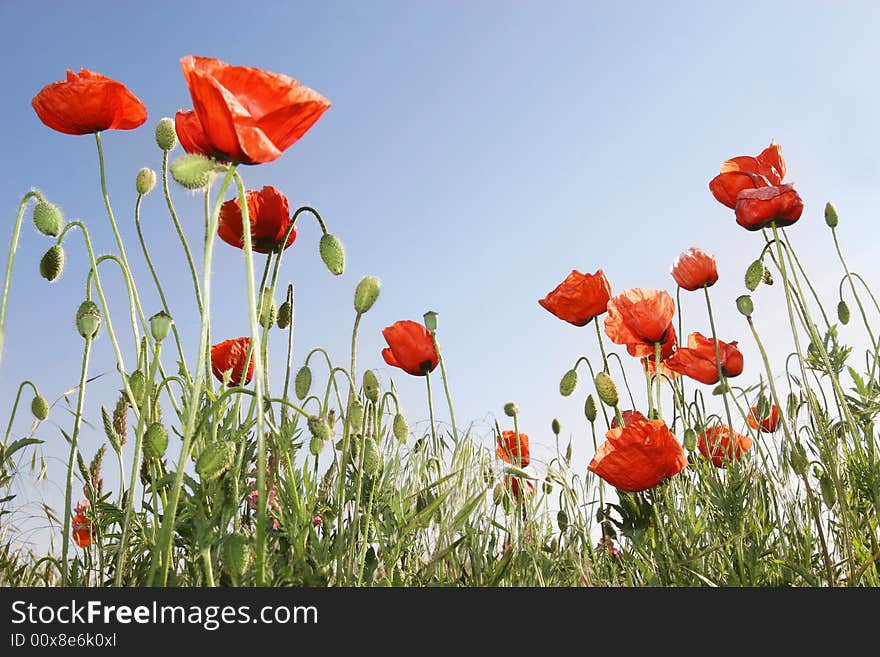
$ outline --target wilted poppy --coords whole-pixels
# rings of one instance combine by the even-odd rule
[[[410,374],[418,376],[424,375],[432,371],[440,363],[434,344],[432,336],[425,326],[412,320],[401,320],[383,329],[382,333],[389,347],[382,350],[382,356],[387,364],[398,367]]]
[[[124,84],[86,69],[81,69],[78,74],[68,69],[66,79],[45,86],[32,100],[32,106],[40,119],[46,126],[65,134],[80,135],[93,133],[111,129],[130,130],[143,124],[147,117],[146,107]]]
[[[718,279],[718,275],[715,258],[700,248],[692,247],[678,255],[671,268],[671,274],[678,285],[685,290],[692,291],[708,286],[712,286]]]
[[[260,190],[248,190],[246,194],[253,250],[260,253],[268,253],[279,249],[291,222],[289,203],[285,195],[272,186],[265,186]],[[227,243],[239,248],[243,248],[243,226],[240,199],[237,197],[222,204],[219,218],[218,235]],[[295,241],[297,233],[295,227],[283,248],[287,248]]]
[[[703,457],[710,459],[715,467],[723,468],[729,460],[739,460],[743,454],[751,448],[752,442],[750,437],[732,431],[733,439],[731,441],[731,432],[728,427],[717,425],[707,429],[698,436],[698,448]]]
[[[688,346],[677,349],[674,354],[665,361],[665,365],[673,371],[683,374],[704,384],[714,384],[719,382],[718,369],[713,339],[704,337],[701,333],[691,333],[688,338]],[[742,355],[737,347],[738,341],[732,341],[728,343],[718,340],[718,350],[722,373],[727,377],[735,377],[742,373],[744,364]]]
[[[663,420],[649,420],[637,418],[630,420],[625,427],[616,427],[606,432],[606,440],[598,449],[590,463],[588,469],[619,490],[630,492],[639,492],[653,487],[683,470],[688,464],[687,458],[681,446]]]
[[[584,326],[595,317],[606,312],[611,293],[611,287],[603,271],[599,269],[595,274],[586,274],[574,270],[553,290],[537,303],[559,318],[576,326]]]
[[[654,356],[654,345],[658,343],[671,349],[675,339],[670,340],[670,335],[673,331],[672,320],[674,313],[674,301],[666,291],[636,288],[626,290],[608,301],[608,315],[605,320],[605,332],[614,343],[627,345],[630,354],[636,356]]]
[[[511,492],[515,501],[518,502],[522,501],[520,493],[521,488],[520,477],[514,476],[504,476],[504,484]],[[534,494],[535,488],[531,481],[525,480],[525,485],[524,490],[526,495]]]
[[[731,209],[735,208],[739,192],[746,189],[780,185],[786,173],[786,166],[782,153],[781,146],[771,141],[770,145],[757,156],[738,156],[725,161],[721,166],[719,175],[712,179],[709,184],[710,190],[717,200]]]
[[[508,430],[506,430],[496,437],[497,442],[496,455],[504,461],[521,467],[525,467],[530,463],[529,438],[526,434],[519,433],[519,443],[517,446],[516,432]]]
[[[212,372],[219,381],[223,382],[225,372],[231,372],[227,386],[232,387],[240,384],[250,344],[250,337],[242,337],[235,339],[230,339],[214,345],[211,348]],[[244,385],[248,384],[253,376],[255,363],[253,354],[249,361],[247,376]]]
[[[759,417],[760,412],[757,406],[751,408],[748,418],[748,422],[749,426],[756,430],[767,433],[771,433],[775,432],[778,426],[779,416],[778,406],[774,404],[770,408],[769,413],[764,417]]]
[[[87,518],[83,513],[78,513],[73,516],[72,523],[72,534],[74,541],[78,547],[83,548],[88,547],[93,542],[95,531],[94,523]]]
[[[736,220],[738,224],[751,231],[759,230],[775,222],[779,228],[793,224],[800,218],[804,208],[803,201],[791,184],[779,186],[744,190],[739,193],[735,210]]]
[[[313,90],[284,75],[244,66],[233,66],[219,60],[205,57],[184,56],[181,60],[181,66],[193,103],[193,110],[176,114],[177,133],[184,150],[243,164],[255,164],[273,161],[305,134],[331,105],[328,100]]]

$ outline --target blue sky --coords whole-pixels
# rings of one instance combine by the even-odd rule
[[[558,417],[584,471],[593,450],[581,411],[586,386],[569,399],[558,395],[558,379],[582,353],[597,358],[594,330],[561,323],[536,303],[573,269],[606,271],[615,293],[634,286],[675,290],[668,267],[680,251],[697,245],[716,255],[721,279],[712,290],[720,339],[739,341],[747,362],[740,384],[756,381],[762,369],[746,324],[732,303],[744,290],[741,274],[760,249],[761,236],[741,230],[706,188],[723,160],[739,154],[756,154],[774,138],[784,148],[789,174],[805,201],[804,218],[789,232],[821,295],[833,311],[839,271],[821,215],[826,200],[834,201],[841,215],[841,240],[852,267],[872,282],[880,275],[873,242],[878,192],[878,85],[874,82],[879,8],[873,3],[789,2],[690,3],[486,2],[251,2],[68,3],[31,4],[1,1],[0,35],[6,68],[0,118],[5,155],[0,190],[8,237],[21,195],[36,186],[71,219],[86,219],[100,253],[115,248],[100,196],[94,139],[58,134],[39,123],[29,101],[45,85],[64,77],[65,69],[88,68],[124,82],[148,106],[149,119],[139,130],[104,134],[111,197],[148,316],[160,307],[137,243],[133,222],[134,176],[141,166],[160,167],[161,155],[152,138],[156,121],[192,105],[178,65],[182,55],[201,55],[288,74],[325,95],[334,104],[309,133],[276,162],[242,170],[248,187],[277,186],[297,205],[314,205],[346,245],[349,258],[344,276],[330,276],[317,256],[318,227],[306,221],[285,257],[280,282],[296,285],[295,365],[315,346],[324,346],[339,365],[348,363],[354,286],[367,273],[383,280],[381,298],[361,323],[359,369],[374,367],[385,386],[393,378],[412,424],[427,419],[424,383],[383,363],[381,327],[435,310],[459,422],[488,446],[494,416],[508,429],[501,406],[512,399],[521,407],[521,430],[531,435],[537,470],[554,455],[550,419]],[[51,401],[76,384],[81,350],[72,317],[83,293],[86,259],[78,235],[68,241],[66,273],[51,285],[38,276],[37,262],[50,243],[27,224],[15,262],[0,385],[3,414],[8,414],[19,381],[31,378]],[[198,320],[184,259],[159,193],[145,198],[141,221],[193,363]],[[213,335],[218,339],[248,334],[242,252],[218,242],[215,254]],[[49,462],[50,481],[18,492],[32,500],[47,499],[58,511],[66,450],[58,429],[73,425],[61,401],[37,433]],[[756,319],[779,366],[789,350],[780,285],[756,293]],[[117,388],[112,351],[105,334],[94,348],[91,373],[107,373],[87,390],[86,419],[100,426],[99,405],[113,406]],[[200,201],[177,187],[172,192],[192,242],[201,227]],[[111,269],[101,269],[119,332],[128,313],[119,276]],[[685,332],[709,330],[700,296],[684,295]],[[87,458],[100,446],[102,432],[85,428],[81,443]],[[842,330],[844,340],[857,345],[863,338],[855,321]],[[13,436],[27,435],[31,421],[24,412],[14,425]],[[282,377],[280,341],[274,349],[273,380]],[[130,336],[123,350],[129,364],[135,355]]]

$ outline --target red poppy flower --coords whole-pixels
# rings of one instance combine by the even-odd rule
[[[779,186],[744,190],[739,193],[735,210],[736,220],[738,224],[751,231],[756,231],[775,222],[778,227],[788,226],[796,222],[800,217],[804,208],[803,201],[792,185],[783,185]]]
[[[227,385],[231,388],[240,384],[245,362],[247,358],[250,341],[250,337],[242,337],[235,339],[230,339],[214,345],[211,348],[212,372],[219,381],[224,382],[224,372],[231,371],[231,377]],[[253,376],[255,363],[253,355],[249,363],[247,375],[244,385],[248,384]]]
[[[576,326],[584,326],[595,317],[605,312],[611,295],[611,287],[603,271],[599,269],[595,274],[585,274],[573,269],[565,280],[538,302],[541,306],[559,318]]]
[[[386,363],[402,369],[411,375],[422,376],[432,371],[440,362],[430,333],[422,324],[409,320],[401,320],[383,329],[382,333],[389,347],[382,350],[382,355]]]
[[[247,190],[246,195],[251,231],[253,250],[260,253],[267,253],[278,250],[291,222],[289,203],[285,195],[271,186],[265,186],[260,190]],[[238,248],[243,248],[243,226],[240,199],[237,197],[222,204],[220,212],[218,234],[222,240]],[[296,239],[296,230],[294,227],[283,249],[289,247]]]
[[[654,344],[658,342],[671,349],[674,339],[670,341],[670,333],[674,331],[672,324],[674,312],[674,301],[666,291],[636,288],[627,290],[612,298],[608,303],[608,316],[605,320],[605,332],[614,343],[628,345],[629,354],[636,356],[654,356]]]
[[[747,436],[733,432],[733,441],[731,441],[731,433],[728,427],[718,425],[707,429],[698,436],[698,448],[703,457],[710,459],[715,467],[724,468],[729,460],[739,460],[743,454],[749,450],[753,441]]]
[[[757,406],[751,408],[748,418],[748,424],[754,429],[762,432],[769,433],[775,432],[778,426],[779,416],[778,406],[774,404],[770,408],[769,415],[759,419],[759,411]]]
[[[704,384],[714,384],[719,382],[718,370],[713,339],[705,337],[699,333],[691,333],[688,338],[688,347],[679,348],[665,362],[666,366],[673,371],[683,374]],[[718,340],[718,349],[722,372],[728,377],[735,377],[742,373],[744,364],[742,355],[737,347],[738,341],[732,341],[728,343]]]
[[[660,345],[660,355],[661,363],[666,359],[673,354],[677,346],[677,335],[671,321],[667,328],[663,342]],[[656,361],[656,352],[654,343],[649,344],[643,343],[632,343],[626,345],[628,353],[632,356],[640,358],[648,358],[652,361]]]
[[[184,150],[243,164],[257,164],[273,161],[305,134],[331,105],[326,98],[292,78],[256,68],[230,65],[220,60],[203,57],[186,56],[181,59],[181,66],[193,103],[192,112],[177,112],[176,123],[178,137]]]
[[[771,141],[770,145],[757,156],[738,156],[724,162],[720,168],[721,173],[711,180],[709,184],[710,190],[718,201],[732,209],[736,206],[738,195],[741,190],[780,185],[786,173],[786,165],[782,155],[781,146]]]
[[[75,514],[72,520],[72,534],[74,541],[78,547],[83,548],[88,547],[93,542],[95,531],[94,523],[87,518],[83,513]]]
[[[651,488],[682,471],[688,464],[687,458],[681,446],[663,420],[649,420],[636,418],[630,420],[625,427],[616,427],[606,432],[606,440],[598,449],[587,468],[620,491],[637,492]]]
[[[692,247],[678,255],[671,268],[671,274],[678,285],[685,290],[694,291],[707,286],[712,286],[718,279],[718,275],[715,258],[700,248]]]
[[[621,413],[624,426],[628,426],[632,421],[639,420],[647,420],[647,418],[640,412],[636,410],[626,410]],[[616,413],[611,422],[611,428],[615,428],[619,426],[617,420]]]
[[[516,434],[514,431],[504,430],[502,434],[496,437],[497,442],[496,455],[504,461],[521,467],[525,467],[530,463],[529,438],[527,434],[519,433],[519,445],[517,445]]]
[[[512,476],[504,476],[504,484],[511,492],[515,501],[518,502],[522,501],[520,494],[520,477]],[[526,495],[534,494],[535,488],[531,481],[525,480],[526,487],[523,490],[527,491]]]
[[[110,129],[131,130],[143,124],[147,117],[147,110],[141,101],[121,83],[84,68],[77,74],[68,69],[66,79],[47,85],[32,99],[32,106],[40,119],[46,126],[65,134],[80,135],[94,133]]]

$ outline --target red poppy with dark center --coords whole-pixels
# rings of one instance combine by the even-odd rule
[[[748,418],[748,422],[749,426],[756,430],[767,433],[774,433],[778,427],[779,415],[778,405],[774,405],[770,406],[769,413],[764,417],[759,418],[759,407],[755,406],[751,408]]]
[[[517,434],[513,431],[506,430],[496,437],[497,444],[496,455],[504,461],[520,467],[525,467],[530,463],[529,438],[527,434],[519,433],[519,442],[516,438]]]
[[[711,460],[714,466],[718,468],[726,467],[726,464],[732,460],[738,460],[751,448],[752,440],[747,436],[733,432],[733,440],[731,440],[731,433],[728,427],[718,425],[707,429],[698,436],[698,448],[703,457]]]
[[[663,420],[648,420],[634,417],[625,426],[611,429],[606,433],[606,440],[598,449],[587,468],[620,491],[635,492],[646,490],[679,473],[689,464],[681,446]]]
[[[576,326],[584,326],[595,317],[606,312],[611,293],[611,287],[603,271],[599,269],[595,274],[585,274],[573,269],[565,280],[538,302],[541,306],[559,318]]]
[[[84,514],[80,513],[73,516],[72,523],[72,534],[74,541],[78,547],[83,548],[88,547],[93,542],[95,531],[94,523],[87,518]]]
[[[390,365],[401,368],[408,373],[417,376],[422,376],[434,370],[439,363],[439,359],[434,344],[432,336],[425,326],[412,320],[401,320],[383,329],[382,333],[389,347],[382,350],[383,359]]]
[[[305,134],[331,105],[326,98],[290,77],[246,66],[233,66],[219,60],[205,57],[186,56],[181,59],[181,66],[193,103],[193,111],[176,113],[176,132],[185,151],[243,164],[257,164],[273,161]]]
[[[227,384],[228,388],[240,385],[250,343],[250,337],[241,337],[236,339],[230,339],[214,345],[211,348],[212,372],[219,381],[224,382],[224,372],[230,372],[230,379]],[[247,376],[243,385],[247,385],[253,377],[255,364],[253,355],[248,366]]]
[[[506,475],[504,478],[504,485],[510,490],[515,501],[518,502],[522,501],[520,492],[521,488],[520,477]],[[522,490],[526,491],[526,495],[533,495],[535,488],[531,481],[525,480],[525,486]]]
[[[247,190],[246,195],[253,250],[260,253],[267,253],[288,248],[295,240],[297,235],[295,226],[291,231],[286,243],[282,245],[285,235],[291,224],[289,202],[285,195],[272,186],[265,186],[260,190]],[[222,203],[219,217],[218,234],[221,239],[231,245],[240,248],[244,246],[243,224],[240,199],[236,198]]]
[[[81,69],[78,74],[68,69],[66,79],[45,86],[32,100],[32,106],[40,119],[46,126],[65,134],[82,135],[113,129],[128,130],[136,128],[146,122],[147,112],[145,105],[123,84],[87,69]]]
[[[671,267],[671,274],[678,285],[685,290],[692,291],[713,285],[718,279],[718,273],[715,258],[700,248],[692,247],[680,254]]]
[[[665,365],[672,371],[685,375],[702,383],[711,385],[717,383],[719,379],[715,348],[713,340],[695,332],[688,336],[688,346],[677,349],[674,354],[665,361]],[[735,377],[742,373],[744,365],[742,355],[737,346],[737,341],[732,341],[728,343],[718,340],[718,349],[722,373],[727,377]]]
[[[774,187],[744,190],[739,194],[735,210],[736,220],[738,224],[751,231],[759,230],[775,222],[777,227],[783,227],[793,224],[800,218],[804,208],[803,201],[792,185],[783,185]]]
[[[626,290],[608,301],[608,315],[605,319],[605,332],[614,343],[627,345],[628,351],[631,355],[639,357],[647,356],[654,357],[655,353],[654,344],[661,343],[661,349],[671,351],[675,341],[672,320],[674,313],[674,301],[666,291],[637,288]]]

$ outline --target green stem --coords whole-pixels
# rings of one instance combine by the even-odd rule
[[[168,181],[168,151],[163,152],[162,175],[162,181],[164,194],[169,211],[179,238],[183,247],[190,270],[198,308],[201,315],[202,311],[202,301],[200,287],[196,270],[190,249],[172,202]]]
[[[39,392],[36,386],[29,380],[25,380],[20,385],[17,392],[3,442],[0,452],[4,451],[8,443],[11,433],[13,423],[17,410],[23,388],[28,385],[33,389],[35,396],[39,395]]]
[[[720,351],[708,289],[708,285],[703,285],[710,323],[714,348],[715,359],[719,381],[723,387],[722,396],[727,418],[731,442],[733,444],[733,440],[734,428],[727,396],[728,392],[728,386],[726,374],[724,372],[721,363]]]
[[[457,431],[454,409],[451,394],[449,388],[445,364],[445,359],[443,358],[436,338],[435,331],[430,331],[435,351],[438,357],[441,370],[441,375],[444,387],[445,396],[446,396],[450,413],[450,418],[452,426],[453,436],[454,441],[457,447],[459,441]]]

